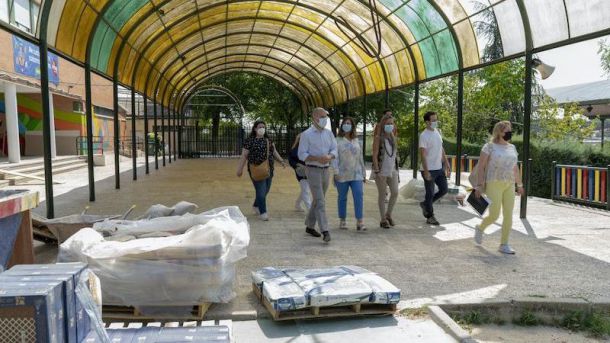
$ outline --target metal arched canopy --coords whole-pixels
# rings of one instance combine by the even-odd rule
[[[523,55],[526,50],[526,30],[533,51],[575,40],[599,36],[600,32],[610,33],[610,1],[602,0],[290,0],[259,1],[247,0],[45,0],[41,8],[49,9],[48,24],[43,30],[51,47],[74,60],[83,62],[90,37],[93,69],[106,75],[112,75],[114,60],[118,58],[121,84],[130,84],[131,74],[137,74],[136,90],[151,95],[154,89],[146,90],[145,74],[151,73],[153,82],[159,81],[161,90],[170,81],[160,72],[177,59],[190,64],[190,58],[224,46],[244,44],[249,52],[252,44],[261,43],[262,36],[252,33],[258,30],[277,37],[272,44],[290,53],[273,53],[275,58],[304,75],[323,75],[330,85],[320,82],[324,98],[331,99],[333,92],[336,102],[437,77],[490,62],[481,60],[482,52],[489,44],[485,36],[475,30],[478,25],[495,25],[500,33],[502,45],[502,58]],[[186,77],[185,88],[168,93],[161,103],[168,104],[171,96],[183,92],[198,83],[194,75]],[[117,57],[118,49],[126,32],[132,29],[125,51]],[[139,70],[133,70],[133,60],[141,54],[143,62]],[[310,73],[311,67],[298,64],[297,60],[308,60],[317,73]],[[280,35],[293,37],[294,42],[288,44]],[[302,47],[307,47],[325,57],[315,56]],[[186,67],[175,76],[190,73]],[[212,41],[207,37],[224,37]],[[155,62],[158,68],[150,69]]]
[[[242,103],[238,97],[229,89],[220,85],[212,85],[208,84],[197,88],[197,90],[191,94],[186,97],[183,102],[186,104],[194,97],[202,93],[212,91],[216,91],[224,94],[232,99],[238,106],[240,110],[242,117],[246,114]]]

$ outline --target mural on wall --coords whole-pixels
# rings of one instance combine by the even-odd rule
[[[31,97],[26,94],[17,94],[18,108],[20,146],[22,154],[25,152],[25,136],[28,131],[42,131],[42,105],[40,101]],[[55,127],[56,131],[76,131],[82,136],[86,136],[86,117],[83,113],[68,111],[63,111],[54,107],[55,123]],[[112,137],[113,119],[105,116],[94,115],[93,120],[93,135],[101,138],[103,142],[103,150],[109,150],[112,146]],[[5,154],[7,154],[5,119],[5,107],[3,94],[0,92],[0,120],[3,124],[0,128],[0,135],[2,135],[0,142],[1,147]]]

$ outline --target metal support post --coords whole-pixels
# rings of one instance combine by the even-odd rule
[[[418,148],[418,139],[419,129],[418,131],[419,123],[419,100],[420,94],[419,96],[420,91],[419,82],[415,83],[414,102],[414,115],[413,130],[412,153],[411,166],[413,173],[413,178],[417,180],[417,175],[418,153],[419,149]]]
[[[457,123],[456,146],[456,154],[457,160],[455,174],[455,182],[456,186],[460,186],[461,182],[461,174],[462,170],[461,166],[462,154],[462,137],[463,115],[464,89],[464,74],[463,70],[460,70],[458,76],[458,90],[457,113]]]
[[[95,201],[95,187],[94,170],[93,147],[93,110],[91,86],[91,72],[90,63],[85,63],[85,80],[86,124],[87,146],[88,181],[89,185],[89,199],[91,202]]]
[[[131,99],[132,121],[132,126],[131,130],[132,138],[131,136],[132,144],[132,156],[133,180],[137,180],[137,164],[136,160],[137,158],[136,125],[136,116],[135,91],[132,87],[131,92]]]
[[[526,162],[530,159],[530,143],[531,109],[532,87],[533,72],[532,59],[533,59],[531,49],[526,52],[525,64],[524,105],[523,130],[523,150],[522,154],[523,156],[522,160]],[[520,218],[527,218],[527,198],[529,194],[530,174],[530,167],[529,163],[525,163],[524,168],[524,176],[523,180],[525,193],[521,198],[520,207]]]
[[[51,116],[48,67],[48,49],[46,35],[40,37],[39,49],[40,61],[41,84],[41,88],[43,123],[43,142],[44,164],[45,186],[45,193],[47,212],[47,218],[54,218],[54,205],[53,182],[51,150]]]
[[[149,174],[149,159],[148,146],[149,148],[148,141],[148,112],[147,95],[143,93],[144,120],[144,144],[145,166],[145,174]]]
[[[118,83],[117,78],[113,78],[113,124],[114,138],[113,136],[114,144],[114,158],[115,180],[115,189],[120,189],[120,149],[120,134],[119,111],[118,88]]]

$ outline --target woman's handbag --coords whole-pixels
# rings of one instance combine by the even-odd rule
[[[269,140],[266,140],[267,144],[267,148],[265,160],[261,164],[257,165],[250,163],[249,164],[250,175],[253,181],[261,181],[266,179],[270,177],[269,153]]]
[[[479,179],[479,176],[480,170],[478,162],[477,165],[475,165],[468,178],[468,180],[471,185],[473,189],[477,186],[477,183]],[[487,165],[489,165],[489,161],[491,157],[493,149],[493,144],[489,143],[490,145],[489,154],[487,162]],[[479,190],[481,193],[485,193],[486,184],[485,180],[481,186],[480,184]],[[459,161],[456,163],[460,163]]]

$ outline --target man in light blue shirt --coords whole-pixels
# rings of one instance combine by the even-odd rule
[[[325,206],[325,195],[329,185],[330,170],[329,170],[330,162],[337,157],[337,146],[335,138],[332,132],[326,128],[329,119],[327,110],[320,108],[315,108],[312,112],[312,126],[303,132],[300,137],[298,152],[299,159],[305,162],[307,166],[307,177],[312,195],[313,201],[305,221],[306,228],[306,232],[315,237],[319,237],[323,235],[323,240],[328,243],[331,239],[328,230],[328,224]],[[321,234],[315,230],[315,225],[317,221]]]

